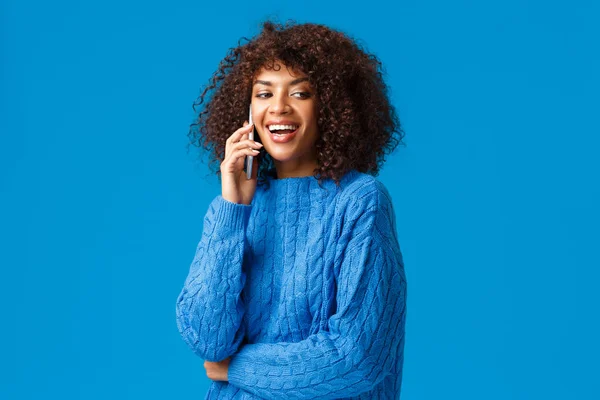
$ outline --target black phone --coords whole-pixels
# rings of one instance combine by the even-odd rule
[[[254,156],[250,155],[246,155],[246,176],[248,180],[251,179],[252,175],[252,171],[253,163]],[[249,124],[253,124],[252,117],[252,109],[250,104],[249,111],[249,115],[248,120]],[[254,129],[253,127],[251,131],[249,134],[249,138],[250,140],[254,140]]]

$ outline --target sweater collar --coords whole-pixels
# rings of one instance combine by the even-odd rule
[[[273,174],[267,177],[271,190],[289,194],[318,191],[324,189],[336,188],[335,182],[331,179],[327,178],[322,180],[321,185],[319,185],[318,179],[313,176],[290,177],[286,178],[276,179]],[[358,172],[353,169],[346,173],[341,180],[341,186],[343,187],[345,183],[352,180]]]

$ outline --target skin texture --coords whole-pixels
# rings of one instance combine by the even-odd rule
[[[246,156],[251,155],[258,156],[258,149],[263,146],[247,138],[252,127],[244,122],[244,127],[240,128],[229,137],[226,142],[225,157],[220,167],[222,188],[222,197],[230,202],[249,205],[253,197],[256,190],[257,182],[258,158],[254,158],[253,163],[253,168],[252,179],[248,180],[246,174],[243,170]]]
[[[206,370],[207,376],[210,379],[216,381],[228,381],[228,369],[230,361],[229,357],[224,360],[219,362],[215,362],[205,361],[204,366]]]
[[[240,129],[248,118],[248,108],[251,102],[256,109],[253,113],[259,135],[257,141],[263,140],[260,122],[260,101],[253,97],[254,83],[258,75],[267,70],[283,73],[289,67],[291,71],[308,76],[310,85],[314,93],[316,130],[318,137],[314,143],[317,166],[314,176],[319,179],[330,178],[337,182],[351,169],[377,176],[386,158],[402,141],[404,134],[394,108],[388,98],[388,88],[384,82],[382,66],[377,57],[369,53],[346,34],[318,24],[297,24],[290,22],[283,25],[267,21],[258,35],[250,40],[243,38],[237,47],[230,49],[194,105],[197,115],[188,132],[189,146],[197,146],[210,156],[209,168],[218,167],[217,175],[222,178],[221,164],[226,158],[227,140]],[[293,155],[286,150],[277,149],[266,141],[257,158],[257,184],[266,184],[266,176],[280,177],[276,174],[311,174],[303,168],[310,157],[305,148],[298,147]],[[290,104],[287,110],[293,114],[298,111]],[[247,142],[238,146],[249,147]],[[287,164],[281,164],[277,167],[278,160]],[[284,106],[279,112],[286,113]]]
[[[273,158],[278,178],[282,178],[313,175],[318,166],[318,159],[315,144],[318,138],[316,95],[308,80],[299,81],[309,77],[301,71],[293,71],[279,61],[273,70],[262,68],[257,75],[254,82],[252,96],[252,105],[253,121],[260,139],[266,151]],[[275,143],[268,132],[267,123],[287,121],[300,126],[292,140],[286,143]]]
[[[278,178],[283,178],[313,175],[318,169],[318,158],[315,144],[318,139],[316,96],[306,73],[286,67],[282,62],[277,62],[272,69],[261,68],[253,82],[252,97],[252,111],[255,129],[267,152],[273,160]],[[223,198],[231,202],[243,204],[250,204],[256,190],[258,165],[258,153],[263,145],[247,139],[252,127],[245,122],[243,127],[238,129],[226,140],[225,157],[220,167]],[[270,134],[268,127],[273,124],[298,125],[296,132],[291,140],[285,143],[276,142]],[[252,179],[248,180],[244,171],[245,158],[250,155],[254,155]]]

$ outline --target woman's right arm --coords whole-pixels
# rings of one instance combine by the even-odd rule
[[[183,288],[177,299],[176,309],[177,325],[184,340],[195,353],[206,361],[218,362],[234,354],[237,350],[244,336],[245,332],[242,322],[245,309],[241,296],[246,277],[243,267],[246,245],[245,232],[257,183],[258,158],[256,156],[263,145],[248,139],[249,134],[253,127],[246,122],[227,139],[225,146],[225,157],[221,164],[222,193],[212,201],[205,216],[202,236]],[[243,170],[245,157],[249,155],[255,155],[251,180],[247,178]]]
[[[176,317],[178,329],[187,345],[201,358],[208,361],[220,361],[236,353],[245,333],[242,321],[245,308],[241,296],[246,277],[243,267],[246,246],[245,237],[246,228],[252,206],[230,202],[219,195],[211,203],[204,219],[203,233],[183,287],[176,301]]]

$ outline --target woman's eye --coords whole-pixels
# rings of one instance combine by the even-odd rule
[[[302,99],[310,98],[312,95],[308,92],[296,92],[291,95],[293,96]],[[265,93],[259,93],[255,95],[256,98],[260,98],[264,99],[267,98],[272,97],[272,93],[263,92]]]
[[[303,98],[308,98],[310,97],[310,93],[308,92],[298,92],[294,93],[294,95],[299,95],[296,97]]]

